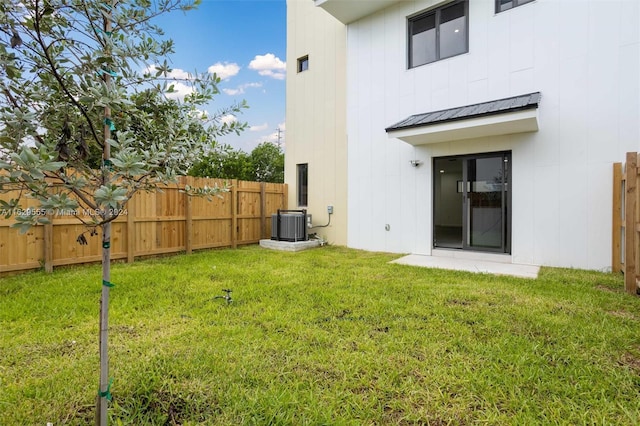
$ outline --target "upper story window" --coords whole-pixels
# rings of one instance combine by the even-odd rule
[[[495,0],[496,2],[496,13],[511,9],[518,6],[534,1],[535,0]]]
[[[409,41],[408,64],[411,68],[468,52],[468,0],[458,0],[408,19],[408,37]]]
[[[309,59],[308,55],[307,55],[297,59],[297,69],[298,73],[301,72],[308,70],[309,66]]]

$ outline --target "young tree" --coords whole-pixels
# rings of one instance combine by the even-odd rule
[[[225,108],[213,117],[205,118],[200,110],[218,93],[216,76],[195,73],[181,81],[193,90],[179,102],[166,98],[173,90],[173,80],[166,58],[173,50],[172,41],[162,39],[163,32],[151,22],[155,16],[174,10],[190,10],[201,0],[4,0],[0,5],[0,191],[18,191],[20,196],[0,203],[0,209],[10,216],[19,210],[26,196],[37,200],[43,212],[58,213],[86,209],[97,213],[89,217],[77,215],[90,228],[102,228],[103,273],[100,315],[100,380],[97,413],[99,424],[106,424],[108,402],[110,398],[107,342],[110,277],[110,225],[135,193],[142,190],[154,190],[158,185],[173,182],[203,156],[217,136],[245,129],[242,123],[222,124],[217,118],[230,113],[237,114],[246,106],[242,103]],[[29,214],[15,215],[16,227],[24,232],[31,226],[47,222],[48,217]],[[188,193],[212,196],[225,188],[186,188]]]
[[[269,142],[263,142],[253,149],[250,155],[255,181],[282,183],[284,182],[284,154],[279,146]]]
[[[227,179],[254,180],[253,169],[250,156],[240,149],[236,150],[228,145],[217,146],[198,162],[193,165],[189,172],[191,176]]]
[[[232,179],[249,180],[254,181],[284,183],[284,155],[281,148],[269,142],[263,142],[247,154],[241,149],[234,149],[228,145],[217,146],[201,160],[193,165],[189,172],[191,176]]]

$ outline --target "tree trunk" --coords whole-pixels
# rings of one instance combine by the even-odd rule
[[[100,308],[100,335],[99,339],[100,365],[100,383],[97,408],[96,423],[100,426],[108,426],[108,404],[111,399],[109,376],[108,335],[109,296],[111,284],[110,279],[110,263],[111,213],[106,211],[101,214],[102,220],[107,220],[102,226],[103,231],[102,246],[102,288]],[[106,185],[110,182],[111,174],[110,145],[108,141],[111,137],[111,131],[113,124],[111,117],[111,108],[107,106],[104,110],[104,131],[102,177],[102,184]],[[111,12],[115,2],[111,0],[109,12],[104,18],[104,34],[111,34],[112,29]],[[109,73],[104,73],[103,78],[108,87],[111,83],[111,77]],[[107,48],[105,53],[108,57],[111,53]]]
[[[100,389],[97,414],[97,425],[102,426],[107,426],[108,403],[110,399],[109,369],[108,350],[108,316],[109,312],[110,278],[110,243],[111,223],[107,222],[103,227],[102,277],[103,283],[102,288],[100,310],[100,335],[99,339],[100,351]]]

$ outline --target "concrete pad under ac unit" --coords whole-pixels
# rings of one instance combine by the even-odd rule
[[[264,248],[275,250],[294,252],[305,250],[321,246],[320,241],[316,240],[300,241],[294,242],[284,241],[280,241],[268,239],[261,239],[260,242],[260,246]]]

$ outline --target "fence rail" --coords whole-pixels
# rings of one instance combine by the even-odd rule
[[[112,225],[111,259],[132,262],[138,257],[180,252],[190,253],[194,250],[221,247],[234,247],[255,243],[270,235],[271,221],[267,219],[279,209],[287,209],[287,184],[282,184],[186,177],[182,177],[177,185],[164,187],[155,192],[140,192],[135,195]],[[16,229],[9,227],[13,221],[0,217],[0,273],[43,268],[48,271],[58,266],[101,261],[101,235],[94,233],[70,214],[59,214],[52,217],[51,224],[33,227],[25,235],[20,235]],[[180,191],[187,185],[194,187],[220,185],[231,184],[230,191],[209,201],[205,198],[189,196]],[[88,218],[92,212],[80,208],[75,214]],[[9,200],[17,194],[0,194],[1,199]],[[86,244],[79,244],[78,239],[81,234],[86,238]]]
[[[639,289],[640,269],[640,172],[639,168],[640,158],[638,152],[627,152],[625,164],[619,163],[614,163],[613,168],[612,256],[612,268],[614,272],[623,272],[625,279],[625,289],[628,293],[637,294]]]

